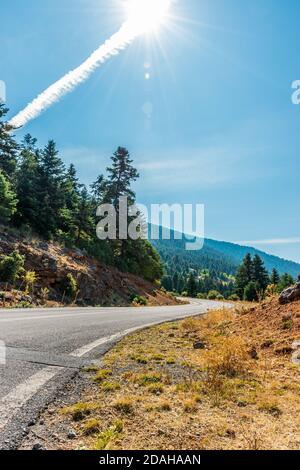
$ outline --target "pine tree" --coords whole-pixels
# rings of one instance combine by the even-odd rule
[[[91,191],[92,195],[96,202],[98,204],[104,201],[106,186],[106,184],[105,179],[103,175],[99,175],[97,179],[91,186]]]
[[[270,282],[271,284],[276,286],[278,285],[280,281],[280,277],[278,271],[277,272],[276,268],[273,268],[270,278]]]
[[[291,275],[287,273],[286,273],[284,274],[283,274],[278,285],[278,292],[280,293],[285,289],[291,286],[295,283],[295,281]]]
[[[83,187],[79,182],[75,166],[71,164],[68,169],[66,173],[65,177],[62,183],[62,188],[64,195],[64,207],[60,211],[60,223],[61,237],[66,241],[70,241],[74,243],[78,238],[78,219],[82,220],[83,214],[79,215],[80,210],[81,198],[81,191]]]
[[[39,163],[38,152],[36,145],[36,139],[33,139],[28,133],[21,144],[21,148],[16,175],[16,191],[18,200],[17,213],[14,218],[14,222],[17,226],[28,225],[34,229],[39,216],[39,205],[40,203],[38,193]]]
[[[113,247],[113,250],[116,256],[116,265],[123,270],[133,270],[129,266],[135,264],[135,258],[138,254],[134,248],[136,244],[134,240],[128,239],[124,240],[120,235],[119,217],[120,211],[120,197],[127,197],[128,207],[135,203],[135,194],[131,188],[131,184],[138,179],[139,175],[137,171],[133,166],[128,150],[120,146],[111,158],[112,162],[112,166],[107,168],[108,176],[106,179],[99,178],[93,189],[98,195],[102,197],[101,204],[112,204],[115,209],[117,215],[116,220],[117,224],[116,229],[116,241],[109,241]],[[127,214],[127,225],[134,219]]]
[[[244,297],[242,298],[246,301],[250,301],[250,302],[254,301],[258,301],[258,297],[257,286],[256,282],[250,281],[245,288],[244,293]]]
[[[259,291],[264,292],[265,292],[266,289],[269,283],[269,276],[267,270],[266,270],[263,262],[259,255],[255,254],[253,261],[253,271],[252,278],[253,282],[255,282],[257,286]]]
[[[177,271],[176,270],[173,276],[173,289],[177,292],[178,292],[179,276]]]
[[[112,166],[107,168],[107,171],[109,176],[104,185],[105,193],[103,203],[112,203],[117,211],[119,207],[119,198],[127,195],[129,204],[134,204],[135,200],[135,194],[131,188],[131,184],[139,178],[138,172],[132,165],[133,162],[127,149],[120,146],[111,158],[112,162]]]
[[[92,214],[92,201],[86,187],[84,186],[81,191],[79,201],[78,210],[75,216],[75,222],[77,229],[77,233],[76,242],[78,243],[82,237],[85,239],[89,239],[91,234],[93,233],[95,229],[94,220]]]
[[[191,272],[188,278],[187,285],[187,291],[189,296],[191,297],[195,297],[197,293],[197,285],[195,277],[195,274]]]
[[[182,293],[185,289],[185,280],[183,276],[181,275],[179,278],[177,287],[177,291],[178,293]]]
[[[243,261],[243,263],[245,267],[245,271],[247,276],[248,282],[250,282],[253,276],[253,261],[249,252],[245,257]]]
[[[243,262],[238,269],[236,276],[236,293],[239,297],[241,299],[245,298],[244,297],[244,293],[246,286],[250,283],[253,278],[253,266],[252,259],[250,254],[247,254],[244,259]]]
[[[59,157],[55,142],[50,140],[41,154],[40,170],[38,194],[39,198],[39,218],[36,225],[39,233],[45,237],[50,238],[55,235],[55,234],[60,227],[61,217],[63,215],[65,206],[65,197],[63,184],[65,175],[63,162]]]
[[[167,290],[169,292],[173,291],[173,286],[172,277],[169,275],[164,275],[161,280],[161,284],[163,288]]]
[[[13,215],[16,211],[17,201],[16,196],[12,189],[11,185],[9,181],[0,169],[0,224],[7,224],[10,220]]]
[[[4,117],[5,117],[8,111],[4,104],[0,102],[0,169],[4,174],[7,177],[12,180],[16,168],[17,160],[17,154],[18,146],[15,140],[11,135],[12,128],[4,121]]]

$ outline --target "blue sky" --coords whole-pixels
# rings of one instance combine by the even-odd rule
[[[28,132],[37,137],[42,145],[50,138],[56,139],[65,162],[75,162],[82,180],[88,183],[104,170],[112,153],[118,145],[128,146],[142,177],[136,186],[139,203],[204,203],[206,207],[206,236],[221,240],[246,241],[262,249],[300,262],[299,183],[299,149],[300,107],[291,103],[291,83],[300,77],[299,49],[300,37],[299,21],[300,5],[297,0],[248,0],[173,0],[172,18],[156,37],[141,37],[125,51],[108,62],[80,87],[18,133]],[[0,80],[6,81],[8,102],[11,117],[54,81],[79,64],[106,39],[119,28],[124,18],[122,0],[12,0],[1,5],[0,56]],[[150,73],[150,79],[146,80],[145,73]]]

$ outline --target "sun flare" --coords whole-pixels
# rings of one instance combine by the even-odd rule
[[[132,26],[134,28],[139,29],[146,32],[154,29],[158,27],[166,21],[171,2],[171,0],[126,0],[126,8],[128,17],[128,21]]]

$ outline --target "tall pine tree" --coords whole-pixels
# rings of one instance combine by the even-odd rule
[[[253,282],[255,282],[259,292],[265,292],[266,289],[269,283],[269,276],[267,271],[262,260],[259,255],[256,254],[253,259],[253,268],[252,278]]]
[[[13,215],[16,211],[17,201],[16,196],[12,189],[11,185],[9,181],[0,169],[0,224],[6,225],[10,220]]]
[[[11,135],[12,128],[10,127],[4,119],[8,111],[8,110],[2,102],[0,102],[0,168],[6,177],[12,180],[16,168],[17,160],[17,156],[18,146],[15,140]]]
[[[21,144],[21,150],[18,162],[16,177],[16,189],[18,201],[18,211],[14,219],[15,225],[19,226],[26,225],[35,230],[37,221],[39,217],[39,211],[40,203],[38,193],[39,165],[38,151],[36,147],[36,139],[34,139],[28,134],[27,134]]]
[[[244,292],[246,287],[253,279],[253,267],[251,255],[248,253],[245,257],[243,261],[243,262],[238,269],[236,276],[236,292],[240,299],[242,300],[244,297]]]
[[[273,285],[277,286],[279,284],[280,280],[280,276],[277,270],[275,269],[277,268],[273,268],[270,278],[270,283]]]
[[[38,232],[45,237],[50,238],[54,236],[60,227],[62,217],[65,206],[65,197],[63,184],[65,175],[65,171],[63,163],[59,156],[59,154],[55,142],[50,140],[41,154],[38,196],[39,194],[39,217],[37,223]]]

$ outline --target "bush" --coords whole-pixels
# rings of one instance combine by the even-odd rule
[[[96,445],[94,450],[105,450],[109,443],[120,437],[121,434],[123,430],[123,425],[121,421],[116,421],[114,424],[104,431],[99,434]]]
[[[18,251],[14,251],[14,252],[2,258],[0,262],[0,280],[6,282],[15,282],[20,276],[24,271],[24,267],[25,257],[21,255]]]
[[[217,298],[220,294],[219,292],[215,290],[212,290],[208,293],[207,298],[207,299],[212,300],[218,299]]]
[[[235,302],[240,300],[239,296],[237,294],[233,294],[227,298],[229,299],[227,300],[233,301]]]
[[[70,298],[75,298],[78,292],[78,285],[76,280],[71,273],[68,273],[65,280],[63,284],[63,288],[65,295],[66,295]]]
[[[206,299],[206,297],[207,297],[205,293],[198,293],[197,295],[197,299]]]
[[[217,379],[217,376],[235,377],[240,374],[245,372],[247,366],[248,354],[247,344],[243,338],[237,336],[235,337],[231,336],[226,338],[220,338],[216,346],[212,349],[205,352],[205,359],[207,372],[209,381],[213,381]]]
[[[220,294],[218,294],[216,298],[217,300],[222,301],[224,300],[224,296]]]
[[[136,296],[135,298],[134,296],[133,303],[138,305],[145,306],[148,304],[148,300],[145,297],[141,296]]]
[[[254,301],[258,301],[258,295],[256,283],[255,283],[251,281],[245,288],[244,293],[244,300],[247,301],[253,302]]]
[[[25,290],[28,295],[31,291],[33,291],[35,285],[38,279],[38,277],[35,271],[26,271],[23,277],[23,279],[25,283]]]

